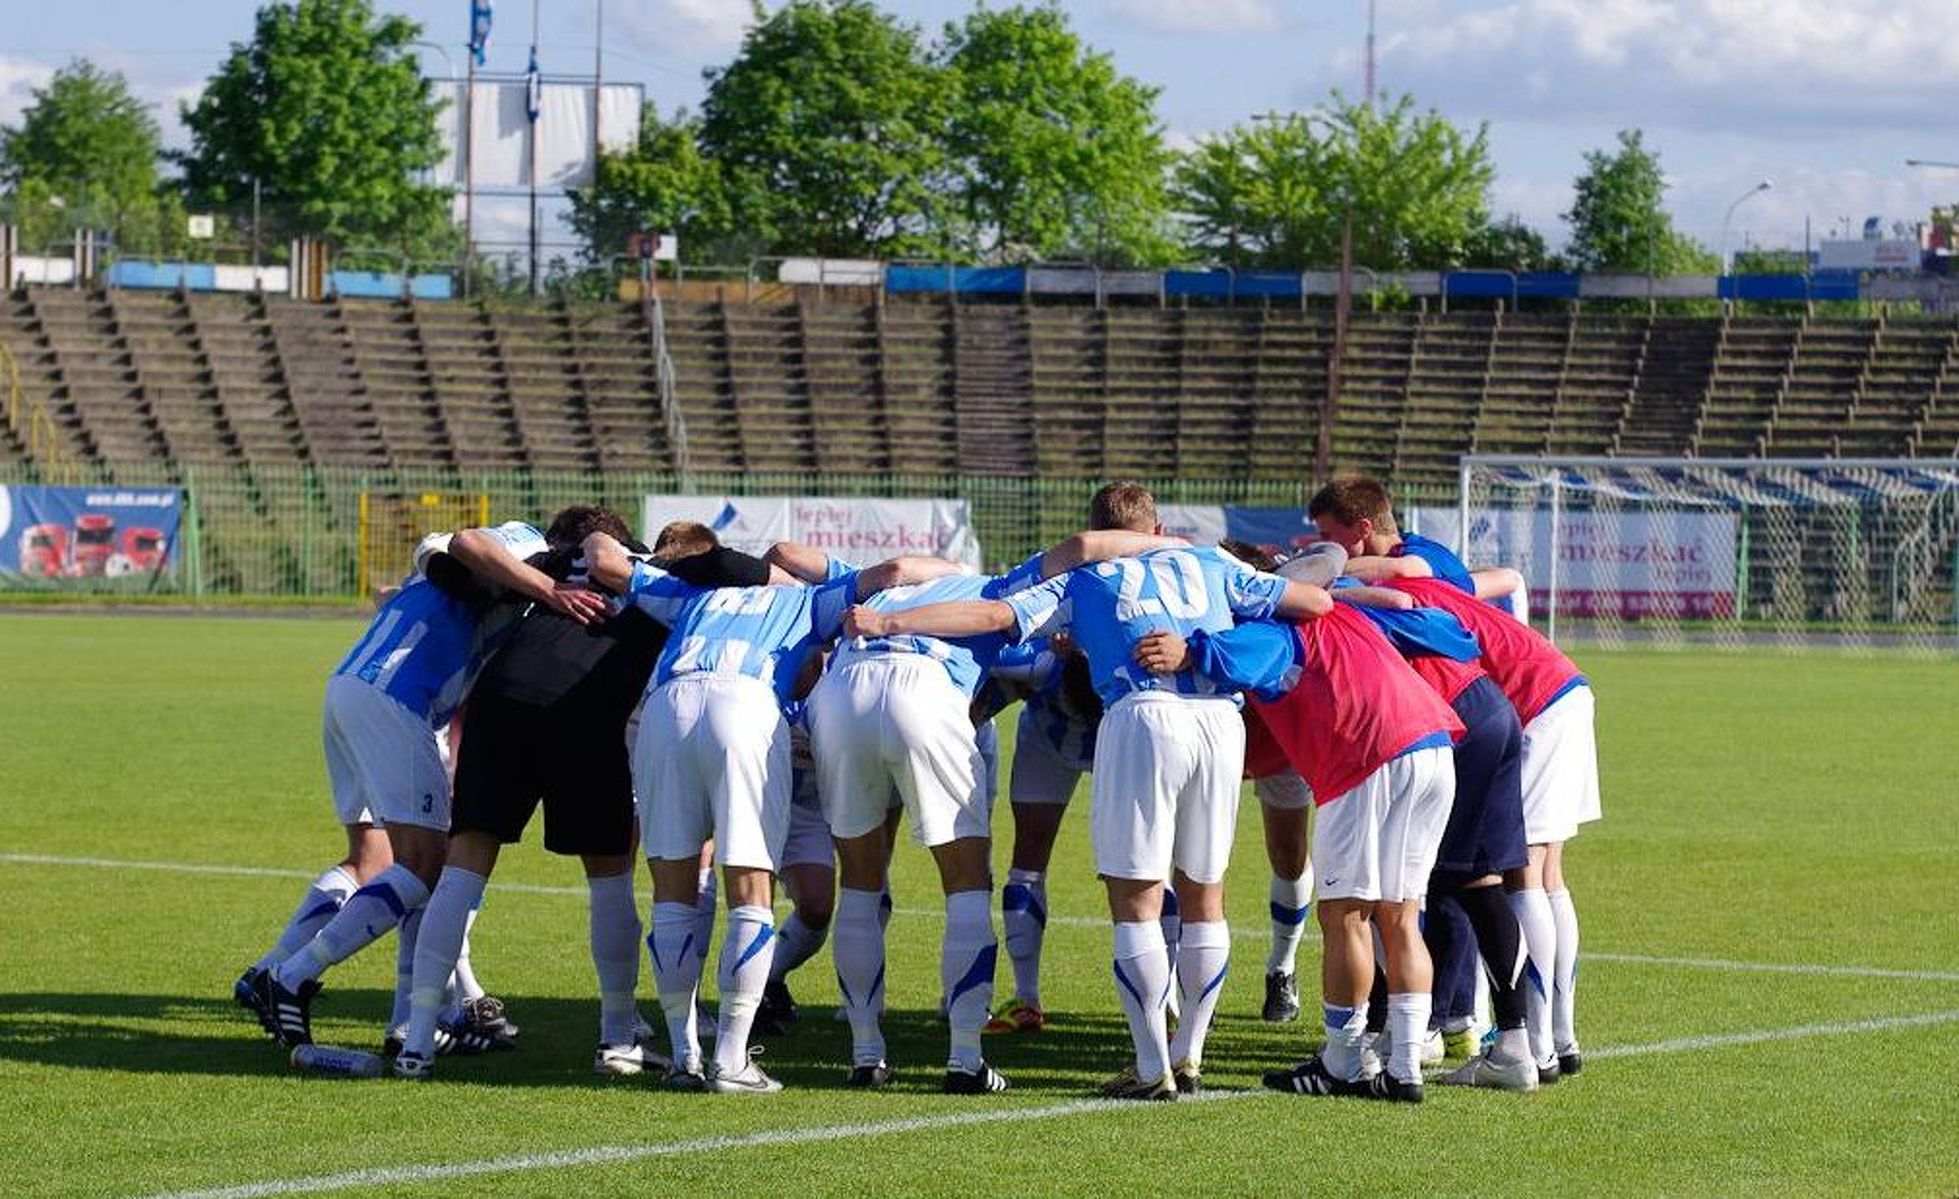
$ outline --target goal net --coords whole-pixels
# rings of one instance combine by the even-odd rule
[[[1471,566],[1508,565],[1524,573],[1535,620],[1555,637],[1623,644],[1751,644],[1862,649],[1895,647],[1947,653],[1959,651],[1959,460],[1752,460],[1572,458],[1469,456],[1462,461],[1457,509],[1416,509],[1409,514],[1419,531],[1456,546]]]

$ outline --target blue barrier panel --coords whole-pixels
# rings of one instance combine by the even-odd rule
[[[916,266],[890,265],[885,268],[885,290],[894,293],[943,292],[947,290],[951,269],[944,266]]]
[[[1301,274],[1294,272],[1260,271],[1239,272],[1236,283],[1236,294],[1241,297],[1282,298],[1297,298],[1301,296],[1302,281]]]
[[[1167,296],[1186,296],[1228,298],[1233,294],[1233,279],[1230,271],[1223,269],[1207,271],[1175,270],[1164,272],[1164,291]]]
[[[1491,271],[1446,272],[1442,277],[1441,288],[1443,294],[1452,297],[1479,298],[1508,298],[1521,291],[1518,279],[1510,273]]]
[[[188,290],[205,291],[216,290],[216,270],[211,264],[194,264],[124,259],[112,264],[105,276],[108,286],[135,289],[149,289],[168,290],[182,287]]]
[[[1756,301],[1855,300],[1860,298],[1859,275],[1853,271],[1819,271],[1807,279],[1799,275],[1760,275],[1722,276],[1718,282],[1718,292],[1721,299],[1744,301]]]
[[[424,275],[410,276],[410,294],[417,299],[446,300],[454,298],[454,287],[452,277],[446,274]]]
[[[1580,293],[1580,277],[1577,273],[1544,271],[1540,272],[1522,272],[1518,278],[1518,296],[1523,297],[1577,299]]]
[[[453,299],[453,283],[448,275],[416,275],[405,280],[400,274],[356,271],[331,271],[328,276],[328,290],[349,298],[400,298],[404,293],[404,281],[408,294],[421,299]]]
[[[1023,267],[958,267],[953,270],[953,285],[958,292],[980,294],[1022,294],[1026,289],[1026,274]]]

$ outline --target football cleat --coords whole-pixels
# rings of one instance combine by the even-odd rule
[[[1528,1093],[1536,1091],[1540,1085],[1535,1065],[1527,1059],[1504,1061],[1479,1054],[1457,1069],[1443,1076],[1439,1081],[1441,1085],[1474,1087]]]
[[[310,1027],[310,1007],[322,987],[317,980],[303,981],[297,991],[288,990],[279,981],[275,971],[266,971],[260,974],[257,985],[257,999],[271,1017],[274,1037],[280,1044],[289,1048],[312,1043]]]
[[[1262,1011],[1262,1020],[1272,1023],[1285,1023],[1295,1021],[1300,1011],[1296,974],[1287,972],[1272,972],[1265,975],[1265,996]]]
[[[771,980],[766,983],[762,998],[755,1017],[754,1028],[756,1032],[766,1036],[782,1035],[801,1018],[798,1008],[784,981],[780,980]]]
[[[457,1024],[468,1026],[501,1042],[516,1041],[521,1029],[508,1018],[505,1005],[502,1000],[488,994],[462,1002],[462,1018]]]
[[[846,1079],[846,1085],[854,1088],[865,1089],[881,1088],[891,1083],[895,1078],[895,1073],[884,1060],[870,1064],[854,1065]]]
[[[1187,1059],[1174,1065],[1172,1069],[1173,1082],[1179,1095],[1190,1096],[1200,1094],[1203,1088],[1201,1071],[1198,1065]]]
[[[1575,1047],[1567,1051],[1561,1051],[1558,1055],[1559,1072],[1561,1076],[1570,1076],[1579,1074],[1582,1069],[1582,1053]]]
[[[727,1094],[772,1094],[782,1090],[782,1084],[765,1073],[755,1060],[760,1054],[760,1046],[750,1049],[749,1059],[740,1070],[727,1073],[711,1062],[705,1072],[704,1089],[710,1093]]]
[[[669,1089],[686,1092],[699,1092],[707,1090],[707,1082],[705,1074],[697,1062],[687,1064],[677,1064],[668,1068],[662,1080],[663,1085]]]
[[[1439,1029],[1429,1029],[1423,1040],[1419,1060],[1421,1065],[1431,1065],[1438,1064],[1445,1060],[1447,1054],[1446,1037]]]
[[[1562,1073],[1560,1061],[1555,1058],[1546,1063],[1538,1063],[1537,1068],[1537,1076],[1540,1086],[1553,1085],[1560,1081]]]
[[[1320,1096],[1355,1095],[1368,1084],[1366,1079],[1352,1082],[1336,1078],[1317,1055],[1289,1069],[1264,1072],[1262,1079],[1263,1085],[1269,1089],[1286,1093]]]
[[[649,1070],[667,1071],[671,1068],[672,1062],[644,1040],[619,1045],[599,1045],[595,1054],[593,1073],[603,1076],[624,1077],[637,1076]]]
[[[1472,1030],[1467,1028],[1460,1030],[1443,1032],[1444,1059],[1466,1059],[1474,1056],[1479,1043]]]
[[[434,1061],[430,1056],[414,1053],[398,1053],[393,1060],[393,1073],[396,1078],[409,1081],[430,1081],[434,1075]]]
[[[1350,1093],[1365,1098],[1382,1101],[1418,1104],[1423,1101],[1424,1089],[1422,1082],[1405,1082],[1395,1078],[1390,1072],[1383,1072],[1359,1084]]]
[[[1168,1071],[1154,1080],[1141,1079],[1132,1063],[1120,1073],[1099,1085],[1098,1092],[1104,1098],[1120,1100],[1155,1102],[1175,1101],[1180,1093],[1173,1071]]]
[[[267,972],[255,966],[247,969],[234,983],[233,997],[235,1002],[253,1015],[267,1036],[277,1038],[277,1028],[269,1009],[263,1005],[259,985],[259,978]]]
[[[976,1071],[969,1072],[953,1068],[946,1069],[943,1081],[944,1093],[971,1095],[998,1093],[1010,1088],[1009,1080],[983,1060]]]
[[[983,1029],[984,1033],[1001,1034],[1041,1031],[1045,1026],[1046,1019],[1045,1013],[1039,1006],[1016,997],[1001,1004],[990,1017]]]

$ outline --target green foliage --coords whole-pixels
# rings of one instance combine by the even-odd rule
[[[447,192],[418,178],[439,161],[438,104],[409,49],[422,30],[401,16],[376,17],[371,0],[277,0],[259,9],[252,42],[235,44],[196,102],[181,110],[193,142],[182,163],[190,202],[243,220],[251,208],[254,179],[262,182],[265,237],[274,242],[300,234],[323,237],[345,248],[382,247],[420,257],[444,256],[459,247]]]
[[[159,127],[144,104],[133,95],[124,76],[78,58],[56,72],[46,86],[35,90],[18,126],[0,128],[0,177],[14,194],[14,219],[22,228],[23,242],[36,252],[84,227],[107,230],[122,251],[160,252],[181,243],[184,231],[183,206],[158,180]]]
[[[638,141],[630,151],[601,155],[593,187],[572,192],[569,222],[586,243],[588,256],[599,261],[627,252],[630,236],[640,232],[677,234],[683,260],[712,262],[725,248],[733,227],[727,191],[717,162],[704,156],[699,145],[699,121],[682,109],[669,121],[663,121],[653,105],[647,104]]]
[[[1544,236],[1514,214],[1476,230],[1465,247],[1461,266],[1471,269],[1493,269],[1519,272],[1563,269],[1560,259],[1550,251]]]
[[[939,59],[954,97],[945,143],[954,165],[952,205],[957,215],[952,247],[963,259],[1013,261],[1077,257],[1118,264],[1163,265],[1175,260],[1176,248],[1168,232],[1164,175],[1170,161],[1154,109],[1158,90],[1119,73],[1109,55],[1086,48],[1057,4],[997,10],[978,8],[961,23],[947,25]]]
[[[1325,114],[1288,114],[1226,131],[1185,155],[1173,181],[1174,204],[1190,221],[1192,247],[1231,266],[1289,268],[1337,262],[1342,228],[1351,208],[1356,263],[1379,270],[1450,266],[1461,262],[1488,220],[1488,189],[1494,177],[1485,128],[1461,130],[1435,110],[1418,112],[1410,95],[1387,107],[1348,102],[1336,92]]]
[[[1585,155],[1586,169],[1574,182],[1575,195],[1572,208],[1564,214],[1572,232],[1567,252],[1577,270],[1643,273],[1661,277],[1718,271],[1719,263],[1703,246],[1675,229],[1663,202],[1667,186],[1658,155],[1644,147],[1642,131],[1634,129],[1619,132],[1617,152],[1594,151]]]
[[[942,138],[949,99],[943,78],[928,61],[917,28],[896,21],[866,0],[790,0],[749,30],[736,60],[710,72],[700,128],[701,150],[720,164],[733,223],[774,253],[892,257],[941,251],[945,236],[944,179],[949,166]]]

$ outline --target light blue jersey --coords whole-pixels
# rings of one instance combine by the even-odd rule
[[[522,604],[503,604],[489,610],[451,595],[420,574],[411,576],[382,607],[358,643],[336,669],[335,674],[360,678],[437,727],[447,723],[462,700],[479,669],[522,613]],[[496,537],[515,556],[522,559],[547,549],[543,536],[530,525],[510,522],[485,531]]]
[[[651,564],[635,563],[626,599],[672,630],[653,674],[653,687],[692,674],[727,674],[753,678],[769,686],[785,706],[791,701],[796,680],[810,651],[838,635],[845,612],[854,599],[856,571],[831,568],[831,581],[815,586],[768,586],[710,589],[691,585]]]
[[[832,660],[833,668],[875,656],[901,654],[926,656],[943,667],[954,686],[970,699],[977,692],[1007,641],[1006,634],[991,634],[977,637],[949,639],[909,635],[874,638],[852,638],[840,644]],[[922,584],[891,588],[862,600],[865,605],[878,612],[900,612],[939,603],[999,599],[1003,580],[989,576],[954,574]]]
[[[1063,659],[1055,653],[1046,637],[1004,649],[995,664],[993,677],[1029,689],[1017,724],[1020,738],[1036,737],[1052,749],[1059,759],[1083,771],[1091,769],[1100,715],[1076,711],[1063,685]]]
[[[1089,661],[1094,685],[1106,706],[1135,691],[1161,690],[1189,696],[1232,694],[1195,671],[1156,676],[1134,663],[1133,648],[1148,633],[1170,630],[1187,637],[1196,630],[1218,631],[1231,627],[1235,618],[1252,619],[1273,615],[1287,588],[1285,579],[1258,572],[1213,547],[1158,549],[1141,556],[1086,566],[1009,597],[1020,640],[1068,629]]]

